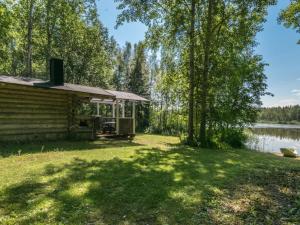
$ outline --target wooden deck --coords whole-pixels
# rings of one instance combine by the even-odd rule
[[[120,134],[118,135],[114,133],[112,134],[102,134],[100,133],[96,135],[96,138],[99,139],[133,139],[135,136],[135,134],[120,135]]]

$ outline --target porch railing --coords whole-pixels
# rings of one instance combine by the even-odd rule
[[[134,123],[134,119],[132,118],[127,117],[123,118],[118,118],[119,126],[118,125],[119,130],[117,132],[117,118],[113,117],[108,117],[94,116],[94,128],[96,132],[96,133],[105,134],[113,134],[126,135],[130,135],[134,134],[134,127],[133,129]]]

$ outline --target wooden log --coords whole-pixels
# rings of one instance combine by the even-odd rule
[[[0,93],[0,98],[6,99],[10,99],[27,100],[34,100],[42,102],[45,101],[55,103],[64,103],[64,105],[67,101],[67,97],[66,99],[65,96],[63,96],[59,99],[52,98],[51,95],[47,96],[48,97],[40,96],[34,96],[22,94],[12,94]]]
[[[67,119],[51,119],[53,118],[47,119],[33,118],[29,120],[30,119],[13,119],[15,118],[6,119],[0,118],[0,128],[2,125],[11,124],[65,124],[67,123]]]
[[[66,98],[68,94],[67,92],[62,92],[62,93],[54,91],[51,89],[47,89],[44,91],[40,91],[40,89],[36,88],[27,88],[27,86],[24,90],[24,88],[15,89],[7,88],[1,88],[0,86],[0,93],[5,94],[21,94],[30,96],[41,97],[45,97],[52,96],[53,98],[60,99],[62,96]]]
[[[33,113],[29,114],[11,113],[0,113],[0,119],[67,119],[68,117],[67,115],[58,113],[59,114],[52,113],[54,114],[40,114],[36,113],[36,114]]]
[[[33,129],[21,129],[15,130],[17,129],[11,130],[0,130],[0,135],[16,135],[33,134],[38,134],[53,133],[57,133],[66,132],[67,134],[67,128],[35,128]]]
[[[22,102],[18,103],[12,103],[8,102],[6,103],[0,103],[0,108],[23,108],[40,109],[45,109],[60,110],[65,111],[63,110],[68,110],[68,104],[64,105],[51,105],[33,104],[29,104],[31,105]]]
[[[51,114],[58,114],[56,113],[66,114],[67,112],[66,108],[65,110],[42,109],[34,109],[27,107],[29,108],[1,108],[0,106],[0,113],[19,113],[23,114],[26,113],[30,113]]]
[[[67,123],[53,124],[52,123],[48,124],[29,124],[15,124],[11,123],[13,124],[1,124],[0,127],[0,131],[9,131],[14,130],[31,129],[44,129],[48,128],[53,129],[62,128],[67,129]]]
[[[56,106],[58,105],[63,106],[67,104],[67,102],[49,102],[46,100],[38,100],[22,99],[6,98],[0,98],[0,104],[3,103],[22,103],[36,105],[43,105]]]

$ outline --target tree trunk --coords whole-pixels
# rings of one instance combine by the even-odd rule
[[[163,130],[162,115],[163,117],[163,96],[161,96],[160,107],[159,122],[160,132],[164,131]]]
[[[33,23],[33,16],[34,4],[34,0],[29,0],[29,4],[28,19],[27,24],[28,28],[27,37],[27,49],[26,66],[26,74],[24,74],[28,77],[32,75],[32,41]]]
[[[208,5],[207,28],[206,26],[204,48],[204,61],[202,79],[202,88],[200,96],[201,102],[200,124],[200,142],[203,148],[207,146],[207,136],[206,132],[207,120],[207,99],[209,87],[208,80],[210,61],[211,45],[213,20],[213,12],[214,4],[215,4],[214,0],[209,0]]]
[[[195,54],[195,10],[196,0],[192,0],[191,5],[191,19],[190,23],[189,42],[190,40],[189,47],[189,107],[188,130],[188,143],[192,143],[193,142],[194,132],[194,91],[195,87],[194,82],[195,68],[194,66]]]

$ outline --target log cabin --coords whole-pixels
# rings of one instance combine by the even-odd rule
[[[37,79],[6,76],[0,76],[0,142],[19,142],[64,139],[84,139],[93,140],[100,136],[107,136],[114,137],[118,136],[133,137],[135,134],[135,104],[138,102],[148,102],[148,100],[132,93],[122,92],[107,90],[97,87],[93,87],[64,83],[63,66],[63,61],[56,59],[52,59],[50,63],[50,81],[45,81]],[[83,104],[95,105],[96,113],[92,113],[88,115],[82,114],[80,109]],[[100,105],[110,105],[112,110],[110,117],[106,117],[100,114]],[[131,115],[126,117],[125,108],[126,103],[132,105]]]

